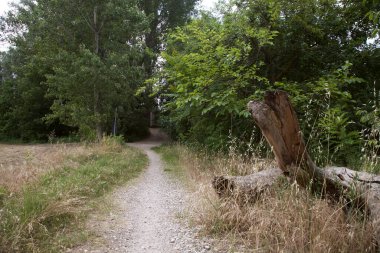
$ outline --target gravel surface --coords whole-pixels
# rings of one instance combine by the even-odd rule
[[[163,252],[167,253],[176,252],[212,252],[212,246],[208,244],[207,239],[197,238],[197,229],[189,227],[185,218],[180,218],[186,215],[186,207],[189,194],[187,194],[181,183],[164,172],[160,158],[158,154],[151,150],[151,148],[161,144],[153,139],[147,141],[130,145],[141,149],[146,153],[150,160],[150,164],[147,170],[138,178],[126,187],[122,187],[116,190],[111,196],[115,209],[106,215],[91,217],[89,223],[89,229],[95,232],[100,239],[97,243],[92,243],[73,250],[70,252],[131,252],[135,253],[142,252]]]

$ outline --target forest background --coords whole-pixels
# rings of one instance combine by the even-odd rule
[[[144,137],[148,132],[150,112],[159,115],[159,124],[166,129],[174,139],[211,150],[228,150],[232,147],[245,152],[253,149],[265,157],[268,151],[246,108],[247,101],[254,99],[261,99],[266,90],[282,89],[288,92],[296,109],[304,135],[312,155],[318,164],[325,165],[331,163],[378,171],[380,136],[379,101],[380,54],[379,41],[379,1],[345,0],[308,0],[304,1],[264,0],[242,0],[220,1],[214,11],[196,10],[197,0],[139,0],[129,1],[117,0],[101,1],[23,0],[0,19],[1,39],[11,44],[11,48],[0,55],[0,139],[4,141],[51,141],[64,137],[73,140],[96,140],[107,134],[116,133],[131,141]]]

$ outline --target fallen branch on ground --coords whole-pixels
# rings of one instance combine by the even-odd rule
[[[252,101],[248,103],[248,107],[254,120],[261,130],[266,139],[273,149],[279,169],[271,169],[258,172],[251,175],[240,177],[227,177],[223,176],[214,178],[213,183],[213,187],[220,196],[234,196],[247,199],[255,199],[259,197],[262,192],[274,185],[278,178],[284,175],[295,181],[301,186],[305,187],[310,185],[312,190],[321,192],[324,196],[328,196],[336,200],[345,199],[356,204],[359,208],[363,208],[368,215],[371,221],[375,231],[374,238],[379,245],[380,243],[380,176],[364,172],[358,172],[347,168],[337,167],[333,167],[322,169],[316,166],[308,154],[302,135],[297,117],[286,92],[281,91],[267,92],[264,101]]]

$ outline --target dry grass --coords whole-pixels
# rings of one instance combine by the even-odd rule
[[[88,156],[94,152],[94,147],[82,144],[49,144],[27,145],[8,145],[0,144],[0,174],[2,175],[0,178],[0,185],[12,192],[20,190],[25,183],[30,182],[36,179],[41,175],[50,171],[58,169],[65,166],[74,167],[77,165],[76,158],[81,157]]]
[[[78,159],[84,159],[91,156],[108,153],[117,153],[123,150],[122,140],[108,137],[104,137],[101,143],[95,144],[78,143],[72,144],[46,144],[24,145],[20,145],[0,144],[0,187],[4,187],[11,192],[17,192],[27,183],[37,179],[43,174],[65,167],[77,167],[79,164]]]
[[[125,147],[117,137],[105,138],[101,144],[81,145],[44,145],[22,146],[1,146],[9,153],[3,152],[2,156],[6,159],[1,160],[3,165],[1,173],[6,172],[8,182],[2,179],[0,187],[0,252],[63,252],[68,247],[72,247],[87,239],[87,233],[81,225],[88,212],[98,198],[110,191],[116,186],[122,184],[139,175],[142,170],[147,164],[147,157],[141,152],[132,148]]]
[[[268,161],[252,158],[248,161],[241,156],[232,154],[226,157],[221,155],[210,156],[200,152],[195,152],[183,146],[176,145],[169,147],[163,147],[161,153],[174,152],[173,156],[177,156],[177,165],[181,167],[195,196],[193,206],[193,222],[197,225],[202,225],[205,234],[219,237],[225,243],[217,246],[233,252],[375,252],[372,236],[372,227],[366,223],[361,213],[355,212],[347,213],[344,209],[342,204],[331,203],[327,200],[316,197],[307,191],[285,182],[277,188],[268,193],[253,205],[251,204],[242,205],[232,200],[223,201],[218,198],[211,186],[211,180],[216,175],[248,174],[262,169],[271,165]]]

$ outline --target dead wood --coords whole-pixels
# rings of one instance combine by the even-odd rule
[[[256,200],[262,193],[269,189],[277,182],[280,177],[284,175],[281,169],[275,168],[265,170],[246,176],[223,176],[215,177],[212,183],[214,188],[219,196],[219,197],[223,198],[227,198],[231,197],[237,200],[245,202],[252,202]]]
[[[374,227],[376,241],[380,244],[380,176],[364,172],[358,172],[347,168],[333,167],[322,169],[316,166],[308,154],[304,140],[302,135],[297,117],[286,92],[280,91],[266,92],[264,101],[252,101],[248,103],[248,107],[254,120],[261,130],[266,139],[273,149],[278,165],[280,169],[272,169],[263,171],[244,177],[216,177],[212,183],[219,196],[231,196],[244,194],[256,198],[266,189],[272,186],[281,175],[285,175],[294,180],[301,186],[310,186],[315,191],[319,191],[325,196],[329,196],[336,200],[344,199],[349,202],[355,202],[357,206],[363,208],[368,215]]]

